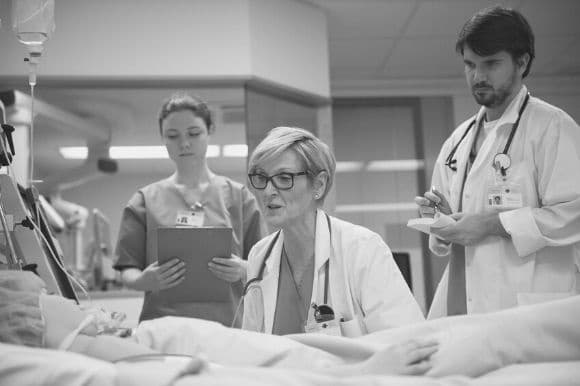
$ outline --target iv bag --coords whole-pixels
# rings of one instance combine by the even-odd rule
[[[12,0],[12,12],[13,28],[19,41],[29,47],[29,49],[35,47],[41,49],[43,44],[55,30],[54,15],[54,0]]]

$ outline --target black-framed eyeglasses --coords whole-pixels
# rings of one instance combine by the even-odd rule
[[[294,185],[294,177],[302,175],[307,175],[309,172],[303,171],[294,173],[290,172],[284,172],[269,176],[260,173],[256,173],[248,174],[249,179],[251,184],[255,189],[262,190],[266,188],[269,181],[271,181],[274,187],[281,190],[287,190],[291,189]]]

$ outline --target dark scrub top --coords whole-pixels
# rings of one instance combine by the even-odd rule
[[[116,252],[118,257],[114,269],[121,270],[133,267],[143,270],[149,265],[157,260],[157,228],[161,226],[175,226],[178,213],[190,211],[193,203],[188,203],[186,197],[170,177],[146,186],[135,193],[123,211]],[[261,217],[256,200],[246,187],[226,177],[216,175],[212,178],[208,187],[202,194],[200,201],[203,205],[204,217],[203,226],[231,227],[233,231],[232,252],[246,260],[251,247],[266,234],[266,229]],[[232,322],[236,306],[240,298],[243,287],[242,281],[231,284],[230,302],[222,303],[168,303],[156,292],[146,291],[140,321],[171,315],[193,317],[216,321],[229,326]],[[213,275],[208,269],[207,274]]]

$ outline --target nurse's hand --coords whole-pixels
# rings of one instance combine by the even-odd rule
[[[433,217],[437,208],[442,214],[450,215],[452,212],[451,208],[447,200],[443,194],[434,188],[429,191],[425,192],[424,196],[416,196],[414,200],[419,207],[419,212],[422,217]]]
[[[236,255],[232,254],[231,258],[215,257],[208,264],[208,269],[217,277],[223,280],[231,283],[246,279],[247,267],[248,263]]]
[[[456,220],[456,223],[443,228],[431,228],[431,232],[438,237],[443,239],[449,242],[466,246],[475,244],[487,237],[493,235],[501,236],[506,238],[510,237],[503,227],[500,220],[498,213],[494,211],[475,214],[465,213],[460,213],[452,214],[451,217]]]
[[[363,363],[363,370],[365,374],[418,375],[425,374],[432,366],[430,360],[431,356],[438,350],[438,342],[432,339],[424,340],[413,339],[406,342],[389,346],[382,350],[378,351]]]
[[[173,287],[181,283],[185,277],[185,265],[181,260],[174,258],[160,265],[156,262],[149,265],[136,280],[136,288],[145,291],[157,291]]]

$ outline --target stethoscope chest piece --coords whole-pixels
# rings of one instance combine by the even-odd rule
[[[505,176],[506,174],[507,169],[511,166],[511,159],[509,155],[504,153],[498,153],[494,156],[493,163],[493,167],[496,171],[497,172],[501,172],[502,176]]]

